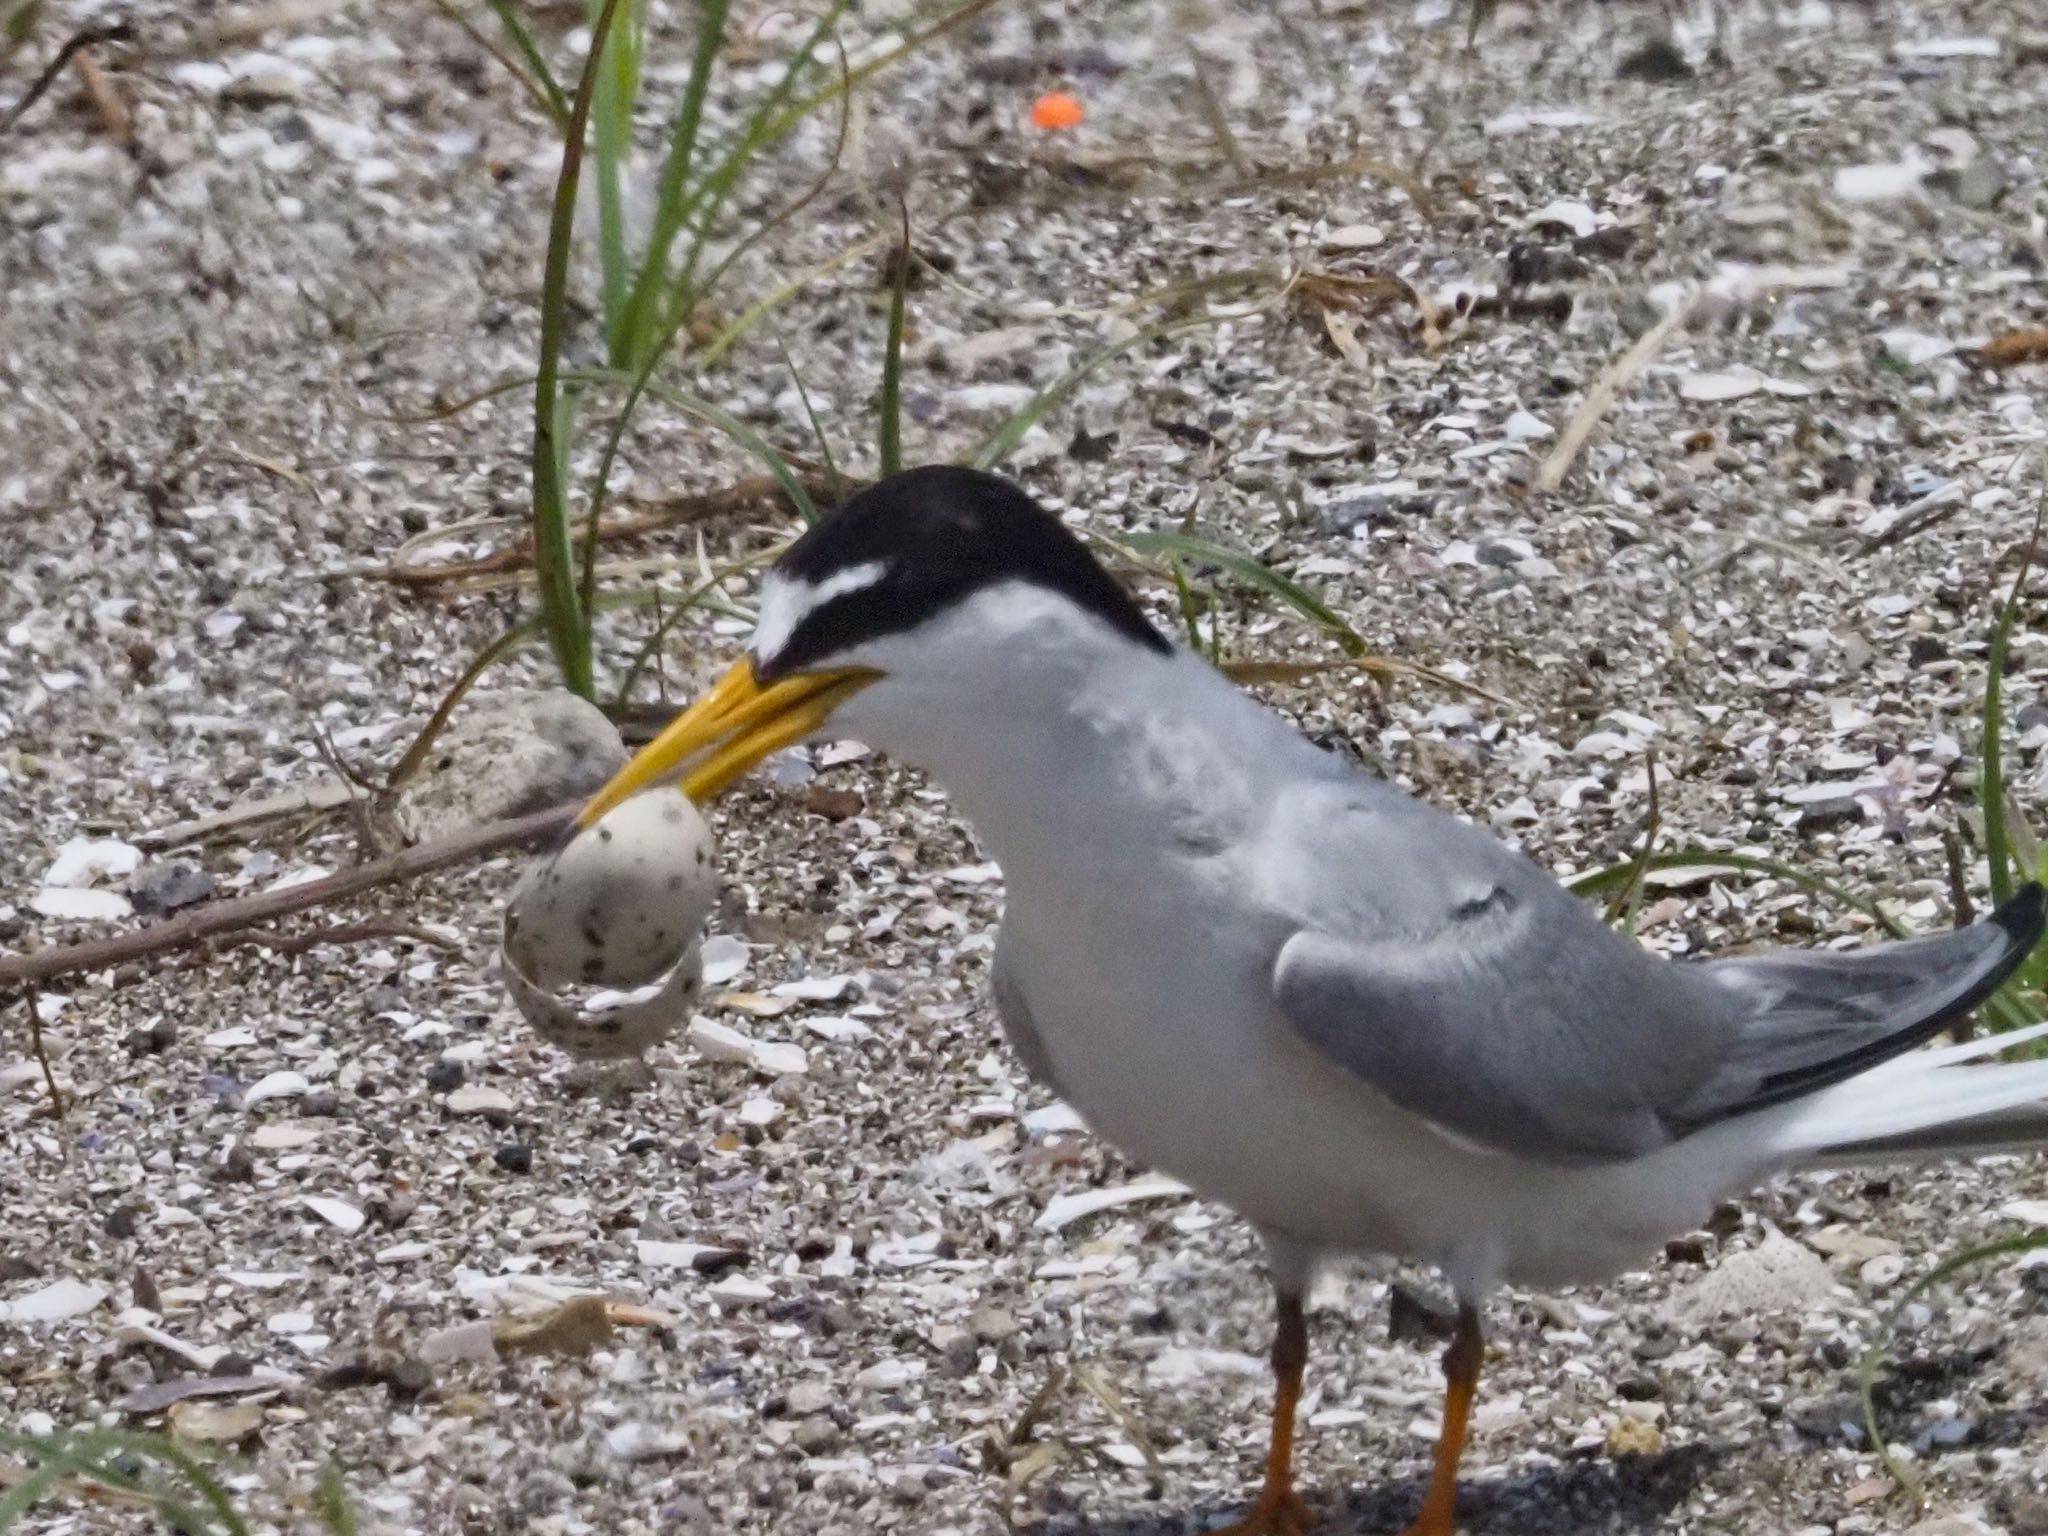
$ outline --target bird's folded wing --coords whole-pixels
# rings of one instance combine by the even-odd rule
[[[1017,973],[1012,951],[1007,940],[999,936],[990,975],[991,989],[998,1016],[1013,1050],[1031,1076],[1063,1097],[1069,1097],[1055,1077],[1052,1059],[1037,1029]]]
[[[1564,1165],[1625,1159],[1663,1147],[1679,1133],[1665,1107],[1688,1100],[1713,1075],[1735,1026],[1735,1010],[1718,989],[1641,951],[1565,893],[1497,891],[1367,938],[1303,929],[1283,944],[1273,974],[1274,997],[1286,1021],[1325,1057],[1363,1080],[1393,1102],[1460,1139],[1535,1161]]]

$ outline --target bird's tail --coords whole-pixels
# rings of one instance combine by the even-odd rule
[[[2048,1037],[2048,1023],[1940,1049],[1911,1053],[1803,1101],[1780,1127],[1801,1166],[1847,1166],[1919,1161],[2048,1147],[2048,1059],[2000,1061],[1995,1058],[2027,1042]]]
[[[2016,1047],[2048,1036],[2048,1023],[1934,1050],[1906,1048],[1984,999],[2023,961],[2042,935],[2043,892],[2031,885],[1971,933],[1996,935],[2002,942],[1972,957],[1958,941],[1957,961],[1945,982],[1935,978],[1904,1012],[1921,1017],[1896,1019],[1883,1044],[1891,1047],[1877,1063],[1781,1106],[1774,1128],[1778,1145],[1800,1166],[1843,1166],[1965,1156],[2048,1147],[2048,1059],[2000,1060]],[[1934,947],[1945,941],[1929,940],[1891,949]]]

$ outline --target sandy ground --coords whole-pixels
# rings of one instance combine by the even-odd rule
[[[946,267],[911,296],[910,453],[950,457],[1128,323],[1116,307],[1166,283],[1257,267],[1212,317],[1112,361],[1011,460],[1038,495],[1105,530],[1193,524],[1312,581],[1377,650],[1465,678],[1508,703],[1411,680],[1277,693],[1316,735],[1516,838],[1559,870],[1603,866],[1637,844],[1657,763],[1662,845],[1742,849],[1841,880],[1920,928],[1951,920],[1944,834],[1966,838],[1986,636],[2040,491],[2044,368],[1983,369],[1970,349],[2048,314],[2048,49],[2031,5],[1822,5],[1677,15],[1681,74],[1640,53],[1666,11],[1504,8],[1467,58],[1463,20],[1436,6],[1006,6],[871,93],[830,194],[736,266],[723,314],[846,246],[907,185],[921,249]],[[228,1461],[252,1510],[283,1529],[331,1461],[372,1531],[1188,1532],[1242,1505],[1264,1436],[1267,1299],[1250,1235],[1223,1211],[1157,1196],[1052,1228],[1056,1198],[1142,1176],[1063,1121],[1002,1046],[982,989],[1000,891],[942,800],[906,771],[858,759],[787,763],[721,813],[729,889],[715,927],[751,945],[722,1020],[805,1051],[805,1071],[770,1078],[664,1047],[649,1091],[591,1094],[509,1011],[490,972],[508,858],[331,917],[427,922],[454,942],[218,950],[74,979],[42,1000],[71,1113],[49,1119],[14,1000],[0,1042],[0,1303],[68,1282],[104,1296],[58,1322],[0,1322],[0,1430],[162,1420],[118,1405],[193,1374],[283,1373]],[[413,535],[522,505],[527,407],[516,393],[443,421],[407,420],[529,366],[553,153],[543,123],[478,47],[428,6],[132,7],[138,42],[107,55],[135,134],[116,147],[69,80],[0,140],[0,509],[14,543],[0,580],[0,937],[19,948],[107,931],[30,905],[61,845],[88,833],[125,839],[280,788],[332,781],[319,750],[386,767],[469,656],[525,609],[521,590],[416,597],[373,575]],[[1462,1513],[1473,1532],[2048,1532],[2048,1268],[1994,1262],[1907,1309],[1884,1389],[1885,1427],[1926,1479],[1925,1509],[1888,1490],[1854,1420],[1855,1365],[1877,1318],[1936,1257],[2011,1232],[2048,1194],[2040,1159],[1957,1170],[1803,1178],[1730,1207],[1649,1272],[1575,1295],[1500,1297]],[[1334,1530],[1395,1531],[1418,1499],[1435,1409],[1435,1342],[1389,1291],[1434,1280],[1361,1265],[1320,1294],[1301,1475]],[[845,462],[867,467],[882,330],[874,262],[826,278],[775,322]],[[1860,913],[1769,880],[1691,880],[1649,892],[1643,934],[1674,953],[1865,936]],[[431,1361],[467,1323],[594,1289],[642,1301],[669,1320],[564,1358]],[[183,850],[226,893],[349,863],[355,836],[333,820]],[[729,483],[746,460],[685,420],[651,411],[623,454],[626,501]],[[1673,301],[1699,308],[1600,422],[1555,494],[1530,487],[1592,382]],[[809,436],[773,344],[757,334],[700,387],[794,448]],[[1216,612],[1237,655],[1328,654],[1313,632],[1227,588]],[[1419,293],[1331,319],[1276,284],[1291,271],[1398,276]],[[2023,622],[2007,682],[2030,809],[2045,651]],[[665,681],[685,693],[735,644],[731,626],[681,625]],[[833,133],[819,122],[748,198],[763,213],[826,163]],[[701,528],[711,558],[760,551],[788,522],[766,509]],[[1047,85],[1082,94],[1089,123],[1048,143],[1021,116]],[[135,1516],[57,1504],[22,1529],[130,1530]],[[698,530],[624,550],[690,582]],[[1298,175],[1363,156],[1414,170],[1422,201],[1373,173]],[[30,59],[106,8],[54,4]],[[1199,56],[1235,143],[1210,130],[1190,59]],[[671,92],[684,49],[666,22],[654,37]],[[607,656],[630,655],[645,617],[608,629]],[[546,681],[531,651],[491,684]]]

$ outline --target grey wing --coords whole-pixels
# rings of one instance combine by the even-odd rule
[[[1844,952],[1790,952],[1700,964],[1664,962],[1612,929],[1532,863],[1493,839],[1379,784],[1331,801],[1311,796],[1277,827],[1267,849],[1287,871],[1277,888],[1303,920],[1279,948],[1271,985],[1281,1013],[1306,1041],[1404,1108],[1463,1138],[1540,1162],[1571,1164],[1637,1157],[1710,1123],[1821,1089],[1911,1048],[1988,996],[2041,936],[2043,895],[2032,886],[1985,922],[1953,934]]]
[[[1399,1105],[1461,1139],[1544,1163],[1573,1164],[1630,1158],[1666,1144],[1680,1133],[1669,1112],[1711,1081],[1741,1023],[1742,1001],[1701,974],[1660,960],[1616,932],[1533,864],[1481,832],[1402,798],[1398,806],[1373,799],[1325,809],[1323,825],[1280,837],[1295,869],[1312,866],[1356,889],[1295,892],[1302,923],[1281,945],[1271,978],[1281,1015],[1316,1049]]]
[[[1050,1056],[1036,1030],[1012,961],[1006,958],[1009,952],[1000,930],[990,973],[991,989],[1000,1022],[1013,1049],[1030,1075],[1062,1097],[1066,1097],[1053,1072]]]

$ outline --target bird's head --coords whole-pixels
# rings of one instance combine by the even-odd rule
[[[1045,687],[1100,652],[1172,650],[1131,597],[1062,523],[1017,486],[989,473],[952,466],[928,466],[896,474],[868,487],[819,520],[781,556],[763,581],[756,631],[746,651],[704,695],[631,760],[585,807],[579,823],[586,826],[630,795],[658,782],[677,781],[699,803],[712,799],[772,751],[819,735],[849,736],[916,761],[940,731],[983,731],[992,722],[970,716],[995,712],[1019,685]]]

